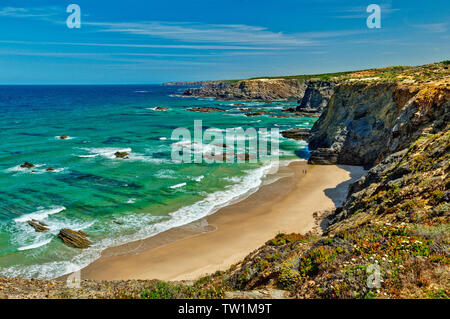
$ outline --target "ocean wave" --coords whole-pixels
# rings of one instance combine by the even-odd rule
[[[182,187],[187,185],[187,184],[186,182],[182,182],[184,183],[180,183],[175,185],[170,186],[171,189],[174,189]]]
[[[138,153],[132,152],[132,148],[122,148],[106,147],[104,148],[82,148],[82,149],[91,153],[92,154],[86,154],[78,155],[78,157],[92,158],[95,157],[101,157],[113,160],[124,160],[116,157],[116,152],[125,152],[129,154],[125,160],[127,161],[138,161],[155,163],[159,163],[170,162],[165,159],[156,158]]]
[[[30,173],[34,171],[40,167],[45,166],[45,164],[34,164],[34,166],[31,170],[31,168],[27,168],[21,167],[22,164],[6,169],[5,171],[8,172],[23,172]]]
[[[200,175],[202,176],[199,176],[193,179],[197,182],[200,182],[204,177],[204,175]]]
[[[56,214],[61,212],[65,210],[67,208],[63,206],[53,206],[53,207],[46,209],[41,209],[35,212],[23,215],[14,219],[15,222],[25,222],[31,220],[31,219],[40,220],[47,218],[50,215]]]
[[[52,238],[32,244],[27,246],[20,247],[19,246],[18,251],[21,251],[33,249],[46,245],[52,241]]]

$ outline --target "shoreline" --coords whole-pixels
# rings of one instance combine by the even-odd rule
[[[148,279],[173,280],[191,280],[218,270],[224,270],[244,257],[280,232],[289,233],[293,232],[305,233],[313,229],[315,223],[314,212],[330,209],[339,205],[345,198],[349,184],[359,178],[365,172],[362,167],[343,165],[329,165],[325,166],[309,165],[303,161],[296,161],[280,168],[276,181],[269,184],[262,184],[257,191],[239,201],[222,208],[213,214],[183,226],[173,228],[148,238],[109,248],[103,251],[101,257],[81,270],[81,278],[99,280]]]

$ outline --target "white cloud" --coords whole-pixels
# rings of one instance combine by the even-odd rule
[[[296,46],[311,45],[312,41],[292,35],[279,32],[273,32],[264,27],[239,24],[206,24],[198,23],[166,22],[153,21],[134,23],[129,22],[123,23],[91,22],[84,23],[88,25],[99,27],[101,32],[115,32],[149,36],[184,42],[241,44],[252,45],[275,45]]]
[[[107,47],[130,48],[143,48],[166,49],[182,49],[205,50],[278,50],[283,48],[277,47],[246,46],[242,45],[211,45],[181,44],[143,44],[121,43],[106,43],[84,42],[44,42],[22,41],[4,40],[0,40],[0,43],[18,44],[39,45],[59,45],[82,46]]]
[[[346,19],[363,19],[368,17],[369,15],[370,14],[366,12],[367,7],[365,6],[354,6],[356,7],[352,7],[341,10],[338,11],[338,15],[334,16],[335,18]],[[394,12],[396,12],[400,10],[398,9],[392,8],[390,4],[382,4],[380,5],[381,11],[381,15],[388,15]]]
[[[6,17],[23,18],[45,18],[57,15],[59,11],[63,9],[56,7],[31,8],[6,7],[0,8],[0,16]]]
[[[430,24],[417,24],[413,26],[421,29],[426,32],[433,33],[446,33],[448,29],[448,23],[434,23]]]

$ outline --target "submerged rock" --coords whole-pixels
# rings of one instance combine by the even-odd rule
[[[88,235],[80,230],[81,231],[76,231],[66,228],[60,230],[59,234],[57,236],[62,239],[62,240],[66,245],[77,248],[88,248],[91,244],[87,237],[88,237]]]
[[[31,168],[35,167],[35,165],[28,162],[26,162],[21,165],[19,166],[22,168]]]
[[[45,226],[49,226],[48,225],[40,221],[33,219],[26,222],[36,230],[36,231],[41,232],[43,232],[49,229],[49,228]]]
[[[188,109],[187,109],[188,111],[199,112],[211,113],[216,112],[225,112],[226,110],[224,109],[212,107],[196,107]]]
[[[128,157],[129,153],[125,152],[121,152],[119,151],[114,154],[116,158],[128,159]]]
[[[250,117],[256,116],[260,116],[264,113],[262,112],[254,112],[250,113],[245,113],[245,116]]]

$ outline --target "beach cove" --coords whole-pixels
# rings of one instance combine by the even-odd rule
[[[102,254],[101,258],[95,261],[81,271],[81,279],[110,280],[142,279],[177,280],[191,280],[218,270],[225,270],[265,243],[268,239],[273,237],[278,233],[306,233],[318,225],[312,213],[333,208],[340,205],[346,196],[349,185],[363,175],[365,171],[361,167],[344,165],[329,165],[323,166],[307,165],[305,161],[295,161],[280,169],[277,181],[263,185],[257,191],[241,201],[222,208],[214,214],[184,226],[173,228],[149,238],[106,249]]]

